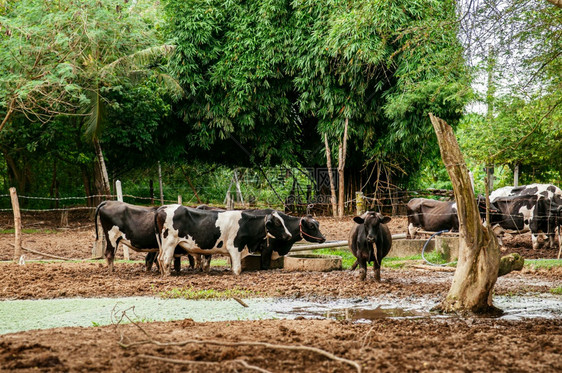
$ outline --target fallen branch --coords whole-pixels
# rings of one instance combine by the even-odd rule
[[[67,258],[41,252],[27,248],[26,248],[22,246],[22,250],[39,255],[46,257],[57,259],[59,259],[69,261],[75,260],[76,259]],[[15,247],[14,244],[9,244],[13,247]]]
[[[411,267],[415,269],[428,270],[434,271],[449,272],[453,272],[457,269],[454,267],[432,266],[424,265],[423,265],[411,265]]]
[[[237,297],[232,297],[232,299],[234,299],[236,301],[244,307],[249,307],[246,303],[239,298]]]
[[[121,317],[116,321],[119,323],[125,318],[132,324],[142,331],[142,333],[149,339],[126,344],[122,341],[126,338],[122,332],[121,335],[121,340],[118,342],[119,346],[125,349],[142,345],[151,344],[162,347],[169,346],[184,346],[190,344],[215,345],[231,347],[249,346],[256,347],[263,347],[271,349],[280,349],[292,351],[300,351],[313,352],[332,360],[347,364],[353,366],[357,372],[362,373],[362,368],[358,363],[349,359],[341,358],[327,351],[318,348],[307,346],[297,346],[281,345],[264,342],[232,342],[212,340],[188,340],[177,342],[161,342],[153,339],[149,333],[135,321],[128,316],[126,310],[121,313]]]
[[[192,364],[201,365],[218,365],[222,363],[224,364],[237,363],[243,365],[245,368],[255,370],[262,373],[272,373],[269,371],[261,368],[250,364],[243,360],[229,360],[221,362],[194,361],[188,360],[183,360],[166,358],[150,355],[145,355],[143,354],[138,356],[141,358],[151,359],[174,364],[188,365]]]

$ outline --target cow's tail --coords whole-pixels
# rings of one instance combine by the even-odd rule
[[[95,213],[94,221],[95,223],[95,228],[96,240],[97,242],[99,238],[98,231],[98,216],[100,208],[104,206],[107,202],[108,201],[102,201],[97,207]]]

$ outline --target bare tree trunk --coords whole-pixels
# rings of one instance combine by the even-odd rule
[[[344,216],[344,206],[345,194],[344,171],[346,155],[347,142],[348,122],[348,118],[345,118],[344,131],[342,142],[340,144],[339,148],[338,171],[339,192],[338,203],[338,215],[340,218]]]
[[[94,137],[94,141],[93,139],[96,154],[96,158],[98,166],[99,179],[100,183],[99,185],[100,191],[99,189],[100,194],[109,196],[111,194],[110,189],[110,184],[108,175],[105,163],[101,146],[98,139]]]
[[[331,152],[330,147],[328,141],[327,134],[324,134],[325,149],[326,155],[327,164],[327,168],[330,184],[331,198],[332,212],[334,217],[338,216],[337,215],[337,200],[335,186],[332,173]]]
[[[490,227],[484,227],[481,222],[466,165],[452,129],[445,121],[430,114],[430,118],[437,136],[442,158],[452,183],[458,210],[460,239],[459,248],[459,259],[451,287],[446,298],[437,308],[445,312],[463,312],[484,313],[501,312],[492,305],[492,291],[498,276],[500,258],[497,241]]]

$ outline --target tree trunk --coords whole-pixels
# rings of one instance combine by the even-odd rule
[[[446,298],[437,308],[443,311],[450,312],[495,313],[502,312],[492,305],[492,291],[498,276],[500,258],[497,241],[490,227],[484,227],[481,222],[479,213],[471,186],[468,170],[452,129],[444,120],[429,114],[438,139],[441,155],[452,183],[458,210],[460,240],[459,247],[459,259],[451,287]]]
[[[343,139],[339,147],[338,172],[339,191],[338,204],[338,215],[341,219],[344,215],[345,188],[344,170],[346,157],[347,140],[348,124],[348,118],[345,119]]]
[[[101,146],[98,139],[94,137],[94,141],[93,139],[96,154],[96,158],[99,178],[97,178],[99,182],[97,185],[99,194],[103,195],[110,196],[111,192],[110,191],[110,184],[108,175],[105,163]]]
[[[334,217],[338,216],[337,215],[337,200],[335,187],[334,180],[332,173],[331,152],[330,147],[328,141],[327,134],[324,134],[325,149],[326,155],[327,164],[327,168],[329,179],[330,184],[331,198],[332,212]]]

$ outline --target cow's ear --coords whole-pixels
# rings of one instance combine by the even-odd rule
[[[364,219],[358,216],[356,216],[353,218],[354,219],[352,220],[358,224],[362,224],[364,223]]]
[[[387,216],[384,216],[381,221],[384,224],[386,224],[390,222],[391,221],[391,217]]]

